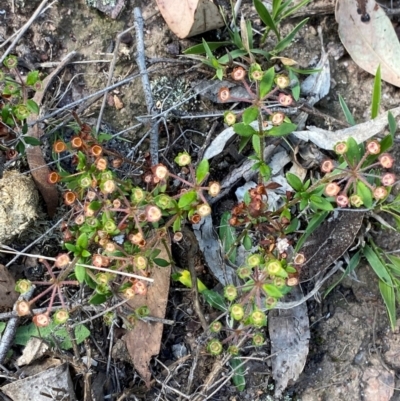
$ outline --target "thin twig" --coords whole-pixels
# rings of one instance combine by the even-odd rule
[[[2,364],[8,352],[12,345],[18,325],[20,318],[16,313],[16,309],[19,302],[23,301],[28,301],[32,296],[36,286],[32,286],[29,291],[21,295],[15,303],[13,309],[14,316],[10,318],[6,327],[3,335],[0,341],[0,364]]]
[[[117,35],[117,38],[113,55],[113,58],[109,68],[107,84],[107,87],[111,85],[112,80],[116,63],[118,56],[119,46],[121,41],[121,37],[127,33],[135,27],[131,27]],[[104,92],[103,98],[98,117],[96,127],[96,133],[98,133],[100,128],[101,123],[103,114],[107,99],[108,92]]]
[[[150,115],[154,115],[154,105],[149,78],[145,62],[145,50],[144,46],[143,23],[143,19],[140,7],[134,7],[134,25],[136,33],[136,60],[139,70],[142,75],[142,84],[146,102],[147,110]],[[150,142],[149,150],[153,166],[154,165],[158,164],[158,121],[154,121],[151,123]]]
[[[31,17],[21,29],[16,37],[11,44],[0,58],[0,64],[2,64],[5,59],[15,46],[17,43],[35,20],[41,13],[48,1],[49,0],[43,0]],[[55,3],[57,1],[54,1],[51,5]]]

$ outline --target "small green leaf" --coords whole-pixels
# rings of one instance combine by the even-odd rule
[[[35,70],[28,73],[26,79],[26,83],[28,86],[32,86],[33,85],[38,81],[39,77],[39,71]]]
[[[203,44],[199,44],[190,47],[183,51],[183,54],[189,55],[196,54],[204,54],[206,53],[205,48]],[[207,42],[207,44],[210,50],[213,51],[219,48],[220,47],[225,46],[230,44],[231,43],[227,41],[223,41],[221,42]]]
[[[243,361],[239,358],[235,357],[232,357],[229,362],[230,365],[234,372],[232,377],[232,381],[239,392],[244,390],[246,385],[245,374],[245,370]]]
[[[95,293],[91,296],[89,300],[89,303],[93,305],[98,305],[102,304],[107,300],[107,296],[103,294]]]
[[[88,207],[91,210],[96,211],[100,210],[101,206],[102,208],[102,203],[96,200],[95,200],[91,202],[90,203]]]
[[[275,71],[274,67],[270,67],[264,74],[262,79],[260,83],[259,93],[260,99],[262,99],[271,91],[273,83],[274,83]]]
[[[368,262],[375,272],[379,278],[381,280],[388,285],[391,286],[393,285],[392,280],[385,266],[381,261],[379,257],[376,253],[369,245],[365,245],[363,249],[363,253],[366,258]]]
[[[83,283],[85,281],[86,273],[86,268],[83,266],[78,264],[75,266],[75,270],[74,270],[76,278],[80,283]]]
[[[209,163],[207,159],[203,159],[199,164],[197,168],[196,169],[196,180],[197,184],[198,184],[202,183],[209,173]]]
[[[286,178],[289,184],[294,190],[298,192],[302,191],[303,187],[303,183],[302,182],[298,176],[292,173],[288,172],[286,175]]]
[[[86,233],[82,233],[78,238],[76,242],[77,246],[81,248],[82,249],[86,249],[88,246],[88,237]]]
[[[32,146],[39,146],[41,142],[40,141],[40,140],[34,137],[28,136],[24,136],[23,138],[26,143]]]
[[[245,249],[245,250],[249,251],[252,247],[252,242],[250,237],[246,234],[243,239],[243,245]]]
[[[223,77],[223,69],[221,68],[217,68],[216,71],[216,75],[219,80],[222,81]]]
[[[389,134],[384,137],[380,143],[381,149],[381,153],[385,152],[391,148],[393,146],[394,138]]]
[[[234,125],[233,126],[234,132],[243,137],[249,137],[253,135],[258,134],[258,132],[253,128],[249,125],[242,123],[238,123]]]
[[[166,267],[170,265],[171,263],[164,259],[158,258],[154,258],[153,261],[155,264],[161,267]]]
[[[301,8],[308,4],[311,0],[303,0],[294,6],[288,9],[280,18],[280,20],[282,20],[288,17],[294,13]],[[291,1],[287,3],[290,4],[291,2]]]
[[[361,198],[366,208],[371,208],[373,204],[373,199],[371,191],[363,182],[359,181],[357,181],[357,193]]]
[[[204,297],[207,303],[212,306],[212,307],[221,311],[225,311],[228,309],[223,296],[219,293],[212,290],[206,290],[201,293]]]
[[[287,135],[293,132],[297,127],[297,125],[292,123],[282,123],[281,125],[277,126],[274,127],[269,130],[266,131],[267,135],[270,136],[278,136],[276,137]]]
[[[269,296],[276,298],[280,298],[284,295],[281,292],[275,285],[271,284],[264,284],[262,287],[263,289],[268,295]]]
[[[174,281],[177,281],[189,288],[192,288],[192,284],[191,275],[189,271],[190,270],[184,270],[180,272],[172,274],[171,276]],[[197,284],[199,293],[203,293],[204,291],[208,290],[206,286],[198,279],[197,280]]]
[[[219,229],[219,237],[223,245],[223,249],[225,253],[235,244],[236,240],[236,236],[234,228],[230,226],[229,221],[231,217],[231,213],[226,210],[221,217]],[[236,246],[230,254],[229,257],[230,262],[234,264],[236,261],[236,257],[237,249]]]
[[[264,24],[274,32],[279,40],[280,40],[280,35],[277,27],[274,21],[274,20],[268,10],[262,2],[261,0],[254,0],[254,5],[256,9],[256,10]]]
[[[288,46],[290,45],[298,31],[308,22],[309,18],[306,18],[297,25],[289,34],[276,45],[273,51],[275,54],[279,53],[283,50]]]
[[[252,136],[251,135],[246,137],[242,136],[240,139],[240,140],[238,152],[241,153],[246,146],[250,140]]]
[[[392,113],[389,110],[388,115],[388,121],[390,134],[393,139],[397,130],[397,123]]]
[[[263,181],[268,181],[271,177],[272,170],[271,169],[266,163],[262,162],[259,167],[259,172],[262,177],[265,180]]]
[[[261,141],[259,136],[257,135],[253,135],[252,138],[252,145],[255,152],[258,156],[259,157],[261,158]]]
[[[393,287],[393,286],[387,284],[383,281],[379,279],[379,286],[380,292],[384,301],[387,311],[392,330],[394,330],[396,326],[396,312],[395,291]]]
[[[291,87],[292,95],[294,99],[294,100],[298,101],[300,97],[300,94],[301,88],[299,80],[297,76],[293,71],[291,68],[289,70],[288,68],[289,74],[289,78],[291,83],[292,83]]]
[[[353,137],[349,137],[347,141],[348,150],[347,152],[347,156],[350,163],[355,164],[361,159],[361,154],[360,147],[357,143]]]
[[[329,211],[333,210],[333,207],[331,203],[327,200],[319,196],[315,195],[311,195],[310,198],[311,205],[315,207],[314,208],[318,210]]]
[[[39,114],[39,112],[40,110],[38,105],[34,100],[30,99],[28,101],[27,99],[26,105],[29,111],[34,114]]]
[[[236,58],[241,57],[247,54],[248,53],[244,50],[236,49],[226,54],[218,59],[218,62],[221,64],[226,64],[230,62],[230,60],[232,60]]]
[[[90,257],[91,255],[91,254],[88,250],[84,250],[81,252],[81,256],[84,257]]]
[[[289,234],[294,232],[299,229],[299,219],[297,218],[293,218],[290,223],[286,228],[284,232],[285,234]]]
[[[182,195],[179,199],[178,204],[179,208],[184,208],[189,205],[196,200],[197,200],[197,195],[196,191],[192,190],[190,190]]]
[[[181,231],[181,224],[182,220],[181,217],[178,216],[175,220],[173,224],[173,232],[177,232]]]
[[[353,126],[357,124],[356,123],[355,120],[346,103],[342,96],[339,93],[339,102],[346,119],[346,120],[349,124]]]
[[[69,251],[74,252],[76,251],[76,246],[70,243],[64,243],[65,248]]]
[[[371,119],[373,119],[377,117],[379,113],[379,111],[381,100],[381,70],[380,65],[379,65],[376,72],[374,80],[374,84],[372,97],[371,112]]]
[[[248,108],[243,112],[242,119],[243,123],[248,125],[249,124],[257,119],[258,115],[258,108],[254,106]]]

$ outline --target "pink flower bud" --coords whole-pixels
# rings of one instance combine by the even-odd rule
[[[374,155],[379,154],[381,148],[380,144],[377,140],[373,140],[368,143],[367,142],[366,148],[369,153]]]
[[[341,194],[336,197],[336,202],[339,207],[343,207],[343,208],[348,206],[349,204],[349,199],[345,194]]]
[[[384,153],[379,156],[379,161],[382,167],[387,168],[387,169],[392,168],[392,167],[394,163],[394,158],[388,153]]]
[[[378,187],[373,191],[373,195],[376,200],[380,200],[385,198],[388,194],[388,192],[386,188],[384,187]]]
[[[333,182],[328,184],[327,184],[324,191],[327,196],[334,196],[338,195],[341,189],[339,185]]]
[[[332,160],[329,159],[324,161],[323,162],[321,166],[321,171],[325,173],[330,173],[334,168],[334,164]]]
[[[390,173],[387,173],[383,175],[381,179],[381,183],[385,186],[391,186],[395,183],[396,179],[396,177],[394,174]]]

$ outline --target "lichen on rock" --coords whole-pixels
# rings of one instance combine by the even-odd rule
[[[14,236],[21,234],[37,217],[38,203],[39,197],[34,182],[30,177],[23,175],[16,171],[6,171],[0,182],[0,243],[7,244]]]

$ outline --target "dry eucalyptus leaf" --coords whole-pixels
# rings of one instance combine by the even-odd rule
[[[310,337],[309,322],[306,303],[304,303],[293,308],[286,310],[274,310],[269,313],[268,318],[268,326],[271,343],[272,365],[272,374],[275,381],[275,397],[279,398],[289,383],[296,381],[304,368],[309,350],[309,341]],[[286,297],[286,301],[292,301],[302,298],[301,290],[296,286]]]
[[[224,26],[224,22],[217,6],[210,0],[156,0],[160,11],[164,19],[171,30],[174,33],[181,39],[219,28]]]
[[[338,0],[336,6],[335,14],[339,27],[339,36],[343,44],[350,55],[357,65],[374,76],[380,64],[381,69],[381,75],[383,80],[400,88],[400,44],[395,31],[391,22],[381,7],[373,0]]]
[[[163,330],[163,324],[154,322],[146,322],[139,320],[135,322],[133,329],[126,334],[123,338],[135,368],[148,386],[151,379],[151,373],[149,369],[149,363],[152,357],[160,352],[161,339]],[[155,280],[148,288],[146,296],[136,296],[127,303],[131,308],[135,309],[145,305],[149,308],[150,316],[158,318],[164,318],[168,299],[169,288],[170,282],[171,266],[166,267],[153,267],[151,277]],[[157,257],[158,259],[170,260],[170,244],[166,244],[169,248],[168,253],[163,243],[160,243],[158,247],[161,251]]]
[[[361,143],[376,135],[380,134],[388,127],[388,112],[382,114],[373,120],[369,121],[347,128],[335,131],[329,131],[313,126],[307,127],[308,131],[298,131],[292,132],[296,137],[305,141],[311,141],[319,147],[328,150],[332,150],[334,145],[338,142],[345,141],[350,137],[354,138],[359,143]],[[400,114],[400,107],[390,110],[390,111],[396,119]]]
[[[39,374],[15,381],[9,384],[3,386],[1,390],[14,401],[37,401],[64,400],[75,401],[76,399],[74,391],[74,387],[71,379],[67,363],[62,364],[62,365],[43,371]]]
[[[0,310],[5,311],[3,310],[11,309],[18,298],[19,294],[15,292],[14,287],[15,289],[15,281],[13,277],[8,270],[4,265],[0,264]]]

